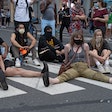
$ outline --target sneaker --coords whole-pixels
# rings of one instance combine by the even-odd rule
[[[1,86],[3,90],[8,90],[8,85],[7,85],[5,76],[3,71],[1,69],[0,71],[0,86]]]
[[[110,66],[108,65],[106,65],[104,66],[106,73],[110,73]]]
[[[44,67],[42,71],[40,72],[43,74],[42,79],[43,77],[43,82],[46,88],[47,87],[49,86],[49,71],[48,66],[46,62],[43,62]]]
[[[36,59],[34,59],[33,62],[36,66],[40,66],[40,64],[38,60]]]
[[[16,57],[15,66],[17,67],[21,67],[21,63],[19,59],[17,58]]]
[[[102,65],[100,64],[101,65],[97,66],[98,70],[102,73],[105,73],[106,72]]]
[[[2,89],[4,90],[8,90],[8,86],[5,80],[3,81],[1,81],[0,84]]]

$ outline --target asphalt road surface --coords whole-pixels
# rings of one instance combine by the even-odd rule
[[[105,83],[88,79],[82,78],[81,77],[64,83],[54,85],[50,85],[48,88],[44,87],[43,83],[42,78],[27,78],[18,76],[16,77],[7,77],[7,81],[9,86],[9,90],[7,91],[3,91],[0,87],[0,112],[112,112],[112,84]],[[10,46],[10,35],[12,31],[13,33],[13,29],[11,26],[10,28],[4,29],[0,29],[0,35]],[[48,63],[51,78],[52,77],[56,77],[60,66],[60,64],[54,63]],[[33,65],[30,55],[28,58],[28,63],[24,64],[23,67],[27,69],[35,70],[40,71],[43,67],[42,61],[40,67]],[[66,32],[64,38],[64,43],[66,43],[69,39]],[[111,74],[107,74],[107,75],[112,76]]]

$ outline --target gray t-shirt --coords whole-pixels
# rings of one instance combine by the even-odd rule
[[[55,12],[54,11],[55,7],[55,3],[54,0],[51,4],[50,3],[44,13],[42,18],[46,20],[55,20]]]

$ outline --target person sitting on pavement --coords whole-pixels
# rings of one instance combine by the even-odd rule
[[[110,73],[109,58],[111,53],[111,49],[107,41],[103,39],[103,35],[101,30],[100,29],[96,29],[94,32],[94,36],[90,41],[88,44],[89,44],[90,50],[89,52],[91,60],[91,64],[92,64],[96,65],[99,71],[103,73]]]
[[[82,77],[95,80],[104,82],[108,83],[112,83],[112,77],[106,76],[106,75],[91,69],[90,67],[89,54],[89,47],[87,43],[84,43],[84,39],[82,33],[79,32],[81,31],[76,31],[72,34],[70,43],[66,44],[65,47],[65,63],[67,63],[69,59],[70,60],[72,56],[73,58],[74,51],[76,54],[76,55],[74,59],[71,64],[71,68],[54,78],[49,77],[49,73],[45,76],[44,74],[43,82],[44,80],[44,84],[47,88],[49,85],[50,84],[55,84],[60,83],[71,80],[78,77]]]
[[[42,76],[44,78],[43,76],[48,73],[48,64],[47,66],[46,62],[43,62],[44,67],[43,68],[41,72],[37,71],[29,70],[21,68],[18,68],[14,66],[15,64],[13,60],[11,59],[10,58],[10,57],[7,51],[9,50],[7,49],[8,47],[7,43],[2,40],[2,38],[0,38],[0,45],[3,46],[0,50],[0,66],[2,70],[0,70],[0,78],[1,84],[4,90],[8,89],[8,88],[7,84],[5,80],[5,76],[10,76],[8,77],[12,76],[16,76],[29,77],[40,77]],[[4,54],[8,54],[3,58],[2,58]]]
[[[54,62],[52,61],[56,60],[60,62],[62,62],[64,58],[64,47],[62,43],[53,36],[52,35],[52,28],[50,26],[46,26],[44,30],[45,34],[40,37],[38,45],[38,53],[40,60],[45,61]]]
[[[1,67],[0,72],[0,84],[3,89],[4,90],[8,90],[8,87],[5,76],[4,74],[5,70],[4,66],[2,58],[3,59],[5,59],[7,57],[8,51],[8,45],[7,45],[5,41],[4,43],[4,41],[1,37],[0,39],[0,69]],[[4,47],[5,49],[3,55],[1,52],[1,48]]]
[[[20,67],[21,66],[20,57],[20,51],[21,49],[25,50],[23,49],[27,50],[27,52],[31,51],[32,53],[32,59],[34,64],[38,66],[40,66],[40,64],[38,60],[37,59],[35,45],[36,47],[36,40],[30,32],[26,32],[25,29],[24,25],[23,24],[19,24],[15,32],[13,33],[12,33],[11,37],[11,41],[12,45],[11,46],[11,50],[15,59],[15,65],[16,67]],[[31,43],[29,44],[28,42],[30,39]]]

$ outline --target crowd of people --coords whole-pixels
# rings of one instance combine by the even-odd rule
[[[10,52],[9,47],[5,41],[0,37],[0,43],[1,47],[0,52],[0,67],[1,67],[0,71],[1,73],[0,78],[1,86],[4,90],[8,90],[8,87],[5,76],[14,76],[19,75],[25,77],[42,77],[45,86],[47,87],[51,84],[55,84],[64,82],[73,79],[77,77],[83,77],[104,82],[108,83],[112,83],[112,77],[107,76],[106,73],[111,73],[110,69],[109,60],[111,52],[112,51],[106,39],[108,38],[111,39],[112,37],[112,10],[107,10],[103,5],[103,0],[95,0],[93,6],[90,10],[88,17],[86,16],[85,11],[83,7],[83,2],[80,0],[74,0],[71,7],[68,6],[67,2],[62,2],[62,6],[58,12],[57,11],[55,0],[42,0],[40,4],[40,10],[42,14],[41,25],[41,34],[39,39],[37,40],[35,38],[30,32],[29,27],[31,20],[31,14],[29,8],[36,0],[25,0],[22,2],[19,0],[10,0],[15,6],[14,24],[15,30],[11,35],[10,40],[11,41]],[[49,70],[47,62],[52,62],[63,63],[67,64],[72,58],[75,53],[75,57],[70,64],[70,68],[55,78],[49,77]],[[40,61],[42,61],[44,66],[41,72],[36,71],[28,70],[21,68],[21,56],[23,60],[27,56],[29,52],[32,52],[32,60],[35,65],[40,67]],[[93,33],[93,38],[87,44],[84,40],[83,28],[88,27],[89,24],[90,29],[90,33]],[[63,45],[63,31],[65,27],[66,27],[70,40],[66,45]],[[60,27],[59,34],[59,41],[55,34],[57,24],[57,13],[59,17],[59,23]],[[11,53],[15,60],[10,60],[8,57],[9,52]],[[36,49],[37,42],[35,42],[38,41],[38,54],[39,58],[37,58]],[[92,67],[97,67],[98,71],[93,70]],[[8,17],[6,24],[10,19]],[[3,47],[6,49],[2,50],[2,48]]]

